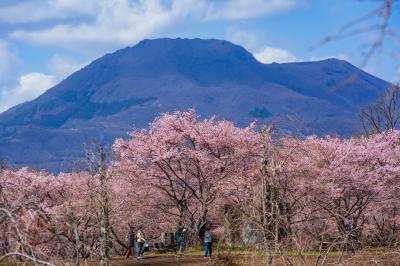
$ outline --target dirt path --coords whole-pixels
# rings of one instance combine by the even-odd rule
[[[196,266],[227,265],[233,265],[228,262],[234,262],[234,265],[245,265],[258,266],[265,265],[265,257],[257,255],[244,254],[240,255],[238,254],[231,256],[219,256],[219,261],[216,256],[211,259],[206,259],[202,256],[198,254],[190,254],[184,256],[178,260],[173,254],[161,254],[157,255],[153,254],[149,254],[142,260],[137,260],[133,258],[126,259],[121,257],[115,257],[110,260],[110,266],[134,266],[138,265],[155,266],[185,266],[192,265]],[[393,266],[400,266],[400,253],[391,251],[387,252],[381,251],[370,251],[366,252],[361,252],[354,257],[347,255],[341,259],[341,263],[339,263],[339,257],[337,253],[332,254],[326,258],[325,265],[333,266],[335,265],[358,266],[372,265]],[[309,255],[311,256],[305,256],[301,261],[299,257],[285,257],[285,261],[289,258],[294,265],[303,265],[312,266],[316,265],[317,256]],[[285,264],[281,257],[275,256],[273,266],[284,266]],[[81,265],[95,266],[100,265],[99,261],[91,261],[83,262],[82,260]],[[15,261],[4,261],[1,265],[13,266],[16,265]],[[77,265],[70,261],[63,261],[63,265]],[[27,263],[26,265],[34,265],[31,263]]]
[[[141,260],[137,260],[133,258],[126,259],[122,258],[113,259],[111,262],[111,266],[134,266],[138,265],[147,266],[156,266],[189,265],[210,265],[211,263],[210,259],[206,259],[201,256],[185,256],[178,259],[174,256],[166,256],[150,255],[145,257],[145,258]]]
[[[153,266],[192,265],[196,266],[205,265],[230,265],[229,263],[225,264],[222,260],[217,261],[216,256],[212,259],[206,259],[202,256],[198,255],[188,255],[183,257],[178,260],[174,255],[153,255],[149,254],[146,258],[142,260],[118,258],[111,260],[111,266],[129,266],[142,265]],[[373,252],[363,252],[355,256],[345,256],[340,264],[341,265],[357,266],[374,265],[400,266],[399,254],[390,252],[389,253]],[[258,256],[256,257],[245,255],[240,256],[234,256],[233,260],[238,265],[266,265],[262,262],[264,258]],[[297,258],[290,258],[294,265],[315,265],[317,257],[315,256],[305,257],[305,261],[301,261]],[[334,255],[335,256],[328,257],[326,261],[326,265],[338,265],[338,261],[339,257]],[[274,265],[285,265],[280,257],[274,257]]]

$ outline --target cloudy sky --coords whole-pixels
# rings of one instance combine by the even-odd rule
[[[376,9],[381,1],[337,0],[141,0],[0,0],[0,112],[12,106],[36,97],[69,75],[102,55],[127,46],[133,46],[142,39],[164,37],[210,38],[225,39],[241,45],[253,53],[258,60],[265,63],[319,60],[331,57],[343,59],[363,68],[373,74],[389,81],[398,81],[400,74],[399,59],[400,43],[398,32],[400,25],[400,16],[396,15],[390,20],[389,29],[390,33],[378,55],[371,59],[367,65],[363,66],[363,56],[369,44],[376,39],[377,33],[373,31],[352,37],[341,38],[310,50],[325,36],[334,35],[347,23]],[[360,22],[357,27],[346,29],[349,33],[360,28],[367,29],[381,21],[380,16]],[[394,11],[398,13],[400,9],[398,4]]]

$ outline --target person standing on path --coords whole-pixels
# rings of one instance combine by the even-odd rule
[[[345,219],[345,225],[344,223],[345,230],[345,234],[344,239],[346,252],[348,248],[349,247],[353,257],[355,254],[355,237],[356,239],[355,233],[356,225],[353,218],[352,217]]]
[[[126,259],[129,258],[130,255],[134,256],[135,252],[135,233],[133,229],[130,225],[128,233],[126,238],[128,246],[128,251],[126,257]]]
[[[142,230],[142,226],[139,226],[139,228],[136,235],[137,239],[138,255],[137,259],[143,259],[144,257],[144,245],[146,241],[144,234]]]
[[[211,257],[212,255],[212,235],[210,229],[211,231],[211,226],[209,225],[206,229],[204,233],[204,244],[205,258],[207,257]]]
[[[175,234],[175,238],[177,245],[177,257],[182,256],[182,252],[184,251],[185,247],[185,237],[186,227],[185,229],[182,225],[182,222],[179,222],[179,224],[176,230]]]

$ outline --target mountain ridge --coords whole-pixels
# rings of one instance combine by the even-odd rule
[[[164,39],[144,40],[132,47],[128,47],[106,54],[71,75],[32,101],[18,105],[0,114],[0,158],[4,158],[17,165],[33,165],[57,171],[67,169],[83,156],[83,144],[93,140],[110,144],[115,137],[123,137],[132,127],[145,128],[159,113],[195,107],[204,118],[216,115],[220,118],[233,120],[238,126],[244,126],[255,119],[276,120],[287,119],[280,125],[290,131],[298,130],[305,134],[339,134],[346,137],[357,131],[356,114],[360,107],[377,99],[390,84],[359,69],[345,61],[336,59],[308,62],[263,64],[255,59],[253,55],[242,47],[223,40],[209,39]],[[356,73],[355,80],[342,89],[336,88]],[[58,168],[60,161],[67,165]],[[43,150],[39,156],[35,149]]]

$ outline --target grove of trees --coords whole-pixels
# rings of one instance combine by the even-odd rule
[[[8,241],[8,251],[2,258],[18,255],[39,263],[51,265],[58,259],[77,260],[97,257],[106,265],[110,256],[123,254],[128,250],[125,238],[129,228],[142,225],[149,238],[155,240],[164,232],[172,232],[180,221],[189,229],[188,241],[191,245],[198,242],[198,229],[207,221],[212,222],[214,233],[220,242],[229,245],[246,246],[264,250],[269,254],[290,249],[301,253],[308,250],[356,249],[367,246],[380,247],[396,247],[400,240],[400,131],[392,129],[346,139],[335,137],[274,137],[273,128],[252,124],[245,128],[238,128],[232,122],[213,119],[202,120],[194,110],[184,112],[167,113],[160,116],[145,129],[131,131],[129,140],[117,139],[112,148],[114,160],[108,160],[102,147],[92,153],[88,171],[54,174],[27,168],[18,169],[4,168],[0,169],[0,238]]]

